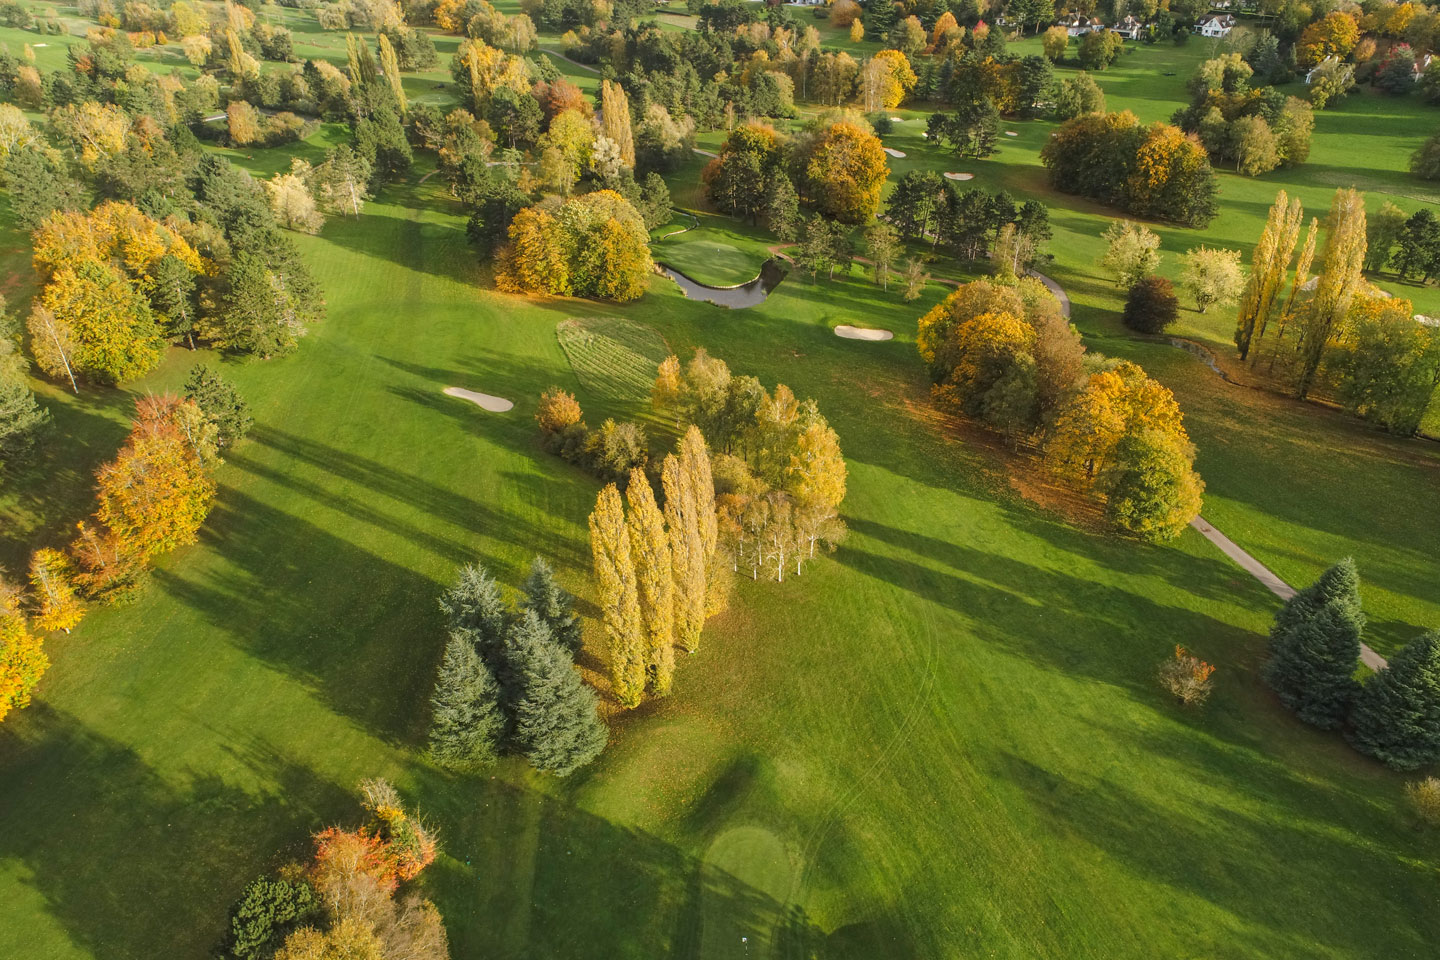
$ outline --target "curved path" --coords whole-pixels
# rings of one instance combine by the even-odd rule
[[[1055,281],[1049,277],[1031,268],[1026,274],[1040,281],[1056,298],[1059,302],[1062,314],[1067,319],[1071,317],[1071,303],[1070,299],[1062,287]]]
[[[577,61],[557,51],[551,49],[540,47],[539,52],[548,54],[589,72],[597,74],[601,72],[598,68]]]
[[[684,233],[700,227],[698,217],[687,211],[675,209],[672,213],[687,217],[694,221],[692,225],[680,228],[662,235],[656,238],[655,243]]]
[[[1202,517],[1197,515],[1189,524],[1283,601],[1295,596],[1297,592],[1255,558],[1236,544]],[[1377,672],[1387,666],[1387,660],[1362,641],[1360,659],[1368,667]]]

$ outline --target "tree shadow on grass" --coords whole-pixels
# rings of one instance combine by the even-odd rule
[[[5,810],[5,829],[0,830],[0,858],[23,862],[26,878],[76,945],[93,956],[121,960],[203,956],[221,935],[225,910],[245,883],[277,862],[298,808],[330,809],[339,792],[306,769],[270,754],[259,766],[284,789],[256,795],[208,772],[184,771],[179,778],[161,776],[130,748],[97,733],[70,715],[39,701],[0,731],[0,806]],[[17,958],[42,956],[33,932],[19,926],[0,932],[0,952]]]
[[[906,942],[883,912],[872,923],[825,934],[796,905],[781,902],[752,883],[646,832],[607,821],[565,801],[492,779],[461,783],[467,789],[446,791],[446,808],[429,810],[445,825],[446,858],[432,867],[427,882],[448,922],[453,957],[513,958],[562,957],[571,960],[611,960],[615,958],[699,960],[750,956],[770,960],[877,957],[907,960],[919,954],[898,947]],[[876,942],[885,942],[891,949],[875,953]]]
[[[1252,752],[1234,752],[1194,737],[1137,745],[1137,757],[1185,747],[1200,771],[1233,779],[1244,795],[1256,796],[1256,810],[1306,811],[1302,821],[1223,808],[1205,800],[1176,796],[1172,806],[1108,778],[1082,784],[1015,754],[997,754],[991,770],[996,780],[1009,780],[1043,812],[1059,833],[1083,841],[1143,879],[1210,902],[1237,921],[1218,929],[1209,926],[1171,935],[1191,937],[1197,956],[1310,960],[1318,956],[1372,956],[1377,943],[1406,945],[1386,957],[1430,958],[1440,929],[1433,907],[1433,869],[1419,862],[1397,833],[1351,840],[1335,825],[1337,808],[1344,810],[1351,829],[1367,811],[1355,809],[1355,802],[1312,780],[1302,780]],[[1164,902],[1154,904],[1156,915],[1173,916]]]
[[[214,555],[204,563],[162,566],[153,573],[157,586],[185,605],[226,640],[297,679],[333,709],[384,740],[410,742],[422,735],[423,717],[413,707],[428,695],[444,640],[436,599],[442,584],[344,540],[304,520],[265,505],[232,489],[224,490],[203,536]]]
[[[1242,649],[1254,641],[1254,634],[1204,613],[1158,603],[1141,595],[978,550],[862,520],[850,522],[855,533],[913,553],[914,559],[863,549],[852,539],[836,552],[840,562],[885,583],[896,585],[969,618],[977,639],[1014,651],[1045,668],[1104,682],[1153,699],[1153,659],[1138,660],[1133,643],[1116,643],[1116,637],[1142,637],[1155,648],[1157,658],[1165,652],[1166,639],[1151,640],[1157,630],[1192,645],[1213,659],[1215,648]]]

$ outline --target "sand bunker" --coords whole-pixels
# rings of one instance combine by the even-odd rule
[[[943,176],[947,179],[959,181],[967,181],[973,179],[974,175],[970,173],[944,172]]]
[[[1011,137],[1018,137],[1018,132],[1014,131],[1005,131],[1005,135]]]
[[[894,158],[903,158],[907,155],[903,152],[892,148],[886,147],[883,148],[885,153]]]
[[[442,392],[446,395],[470,401],[490,412],[505,412],[513,409],[513,403],[506,399],[457,387],[446,387]]]
[[[848,339],[871,341],[885,341],[893,339],[894,333],[888,330],[872,328],[861,328],[846,324],[836,327],[834,332],[837,336]]]
[[[892,123],[897,123],[904,122],[904,118],[898,117],[893,116],[889,118]]]

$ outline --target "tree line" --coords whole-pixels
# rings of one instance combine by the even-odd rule
[[[135,590],[156,558],[174,549],[194,542],[217,493],[212,474],[220,462],[219,452],[243,437],[251,422],[247,407],[231,385],[203,366],[196,366],[186,381],[184,398],[169,393],[139,398],[130,433],[114,459],[96,470],[96,508],[91,518],[76,525],[76,537],[65,550],[43,547],[33,551],[28,570],[28,592],[0,578],[0,719],[11,708],[23,707],[49,664],[36,631],[71,631],[85,615],[85,601],[112,602]]]
[[[1304,212],[1301,202],[1280,190],[1253,253],[1249,278],[1238,308],[1234,339],[1240,360],[1301,399],[1318,392],[1336,400],[1348,410],[1404,436],[1416,432],[1440,381],[1440,330],[1417,319],[1410,300],[1386,295],[1363,279],[1367,264],[1377,267],[1388,259],[1387,250],[1404,241],[1413,221],[1422,228],[1432,217],[1406,218],[1397,210],[1383,209],[1374,225],[1368,221],[1362,193],[1344,188],[1335,192],[1325,221],[1312,217],[1300,243]],[[1369,239],[1376,239],[1376,253],[1370,253]]]

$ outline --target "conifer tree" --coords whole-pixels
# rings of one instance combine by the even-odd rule
[[[1357,748],[1398,770],[1412,770],[1440,759],[1440,631],[1432,631],[1404,646],[1380,672],[1366,683],[1357,699],[1351,719],[1352,728],[1349,738]]]
[[[1326,730],[1341,725],[1359,688],[1353,676],[1359,657],[1364,618],[1359,595],[1359,578],[1352,558],[1344,558],[1285,603],[1277,614],[1270,635],[1270,658],[1263,669],[1263,678],[1287,707],[1305,722]]]
[[[645,684],[645,647],[635,573],[620,495],[614,484],[609,484],[599,493],[595,510],[589,518],[590,537],[598,597],[608,642],[608,657],[614,696],[623,707],[634,707],[642,700]]]
[[[502,653],[513,617],[502,595],[500,586],[480,565],[470,564],[461,568],[454,585],[440,595],[439,604],[452,632],[460,630],[471,631],[477,650],[491,668],[499,672],[502,661]]]
[[[34,622],[37,627],[47,630],[62,630],[67,633],[83,619],[83,607],[75,592],[72,567],[68,558],[61,552],[48,548],[41,548],[32,555],[29,571],[29,575],[36,606]]]
[[[525,597],[521,605],[522,611],[533,610],[550,631],[555,642],[573,658],[582,647],[582,627],[580,619],[573,611],[574,597],[556,582],[552,568],[543,558],[537,556],[533,561],[530,572],[521,587]]]
[[[473,644],[473,630],[459,629],[451,632],[431,701],[433,713],[429,738],[430,751],[437,763],[449,769],[460,771],[473,771],[492,765],[497,757],[497,749],[505,729],[505,717],[501,708],[501,689],[495,677]]]
[[[674,669],[674,583],[671,553],[663,518],[650,483],[642,470],[632,468],[626,493],[631,550],[636,576],[638,597],[646,643],[647,687],[658,696],[665,696],[670,690]]]
[[[537,769],[564,776],[595,758],[603,750],[609,736],[598,716],[595,694],[584,685],[578,672],[533,611],[527,611],[511,632],[506,654],[510,672],[514,678],[515,696],[512,703],[513,743]]]
[[[665,497],[664,513],[671,549],[674,586],[675,632],[678,644],[688,652],[696,652],[705,619],[707,582],[703,543],[695,515],[692,491],[683,474],[680,458],[673,454],[666,456],[662,466],[662,486]]]

